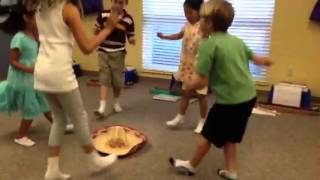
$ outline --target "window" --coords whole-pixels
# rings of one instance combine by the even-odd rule
[[[186,21],[184,16],[183,5],[184,0],[143,0],[143,14],[144,18],[143,37],[143,68],[146,70],[173,72],[177,71],[180,60],[181,41],[176,41],[162,40],[157,37],[157,32],[162,32],[166,34],[172,34],[180,31]],[[233,24],[229,31],[232,34],[241,37],[255,53],[263,55],[269,55],[269,50],[271,29],[275,0],[229,0],[235,8],[236,14]],[[266,69],[250,64],[250,69],[255,79],[262,81],[266,79]]]

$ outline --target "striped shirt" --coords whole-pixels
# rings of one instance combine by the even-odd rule
[[[116,28],[113,31],[100,46],[99,45],[98,51],[107,52],[111,52],[124,51],[125,49],[126,42],[126,38],[130,38],[134,36],[135,35],[134,30],[135,32],[134,22],[133,18],[124,9],[124,13]],[[104,10],[99,14],[97,18],[96,25],[95,25],[98,31],[104,28],[105,23],[108,19],[110,15],[111,11],[109,10]]]

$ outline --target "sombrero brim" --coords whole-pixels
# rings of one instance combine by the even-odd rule
[[[146,136],[142,133],[132,128],[131,128],[124,126],[108,126],[110,127],[105,127],[94,132],[92,136],[94,146],[95,146],[96,150],[104,154],[115,154],[119,156],[126,156],[131,154],[137,151],[143,147],[147,140]],[[119,147],[112,147],[107,143],[113,138],[112,135],[117,128],[122,128],[125,135],[121,135],[126,137],[127,144],[125,146]]]

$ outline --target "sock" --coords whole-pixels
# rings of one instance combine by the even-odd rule
[[[175,166],[178,167],[184,167],[188,169],[190,171],[194,173],[196,171],[194,167],[191,165],[190,161],[186,161],[177,159],[175,159]]]
[[[114,100],[114,104],[119,104],[119,97],[115,97]]]
[[[104,113],[106,106],[106,100],[101,100],[100,103],[99,110],[97,110],[101,113]]]
[[[71,176],[67,174],[63,174],[60,170],[59,165],[59,157],[50,157],[52,158],[48,158],[48,162],[47,169],[45,176],[45,179],[48,180],[55,179],[59,179],[66,180],[71,178]]]
[[[220,176],[222,176],[226,177],[230,179],[237,179],[237,173],[235,172],[231,172],[227,170],[223,169],[224,170],[219,170],[218,172]]]
[[[117,156],[115,155],[110,155],[103,157],[99,155],[96,151],[91,152],[93,153],[88,154],[89,161],[91,161],[91,162],[94,166],[94,171],[100,171],[100,170],[105,168],[111,165],[115,162],[116,162],[117,158]]]
[[[176,118],[180,119],[184,119],[185,117],[185,115],[183,115],[179,113],[178,113],[176,117]]]

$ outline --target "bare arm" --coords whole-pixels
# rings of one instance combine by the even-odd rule
[[[66,23],[69,27],[71,31],[74,36],[77,43],[79,47],[84,54],[89,54],[93,52],[99,44],[100,44],[105,40],[107,36],[111,34],[117,22],[117,15],[114,15],[118,12],[113,12],[110,17],[110,19],[107,24],[105,28],[98,32],[96,35],[89,39],[85,32],[81,22],[80,13],[78,9],[73,5],[69,3],[70,4],[66,4],[64,10],[63,15]],[[115,7],[112,9],[116,11]]]
[[[272,62],[270,58],[268,57],[263,56],[253,55],[253,60],[254,64],[258,65],[267,66],[271,66],[272,64]]]
[[[197,73],[194,73],[192,76],[191,80],[185,82],[187,86],[187,89],[201,89],[206,87],[207,85],[208,87],[208,77],[206,76],[201,75]]]
[[[24,65],[19,62],[20,54],[20,53],[19,49],[12,49],[10,52],[10,63],[14,68],[27,73],[33,74],[34,70],[33,68],[28,67]]]
[[[136,41],[135,36],[132,36],[128,38],[128,40],[131,45],[135,45],[136,43]]]
[[[162,33],[158,32],[157,35],[160,39],[173,40],[179,40],[183,38],[184,34],[184,32],[182,31],[180,32],[175,34],[169,35],[165,35]]]

